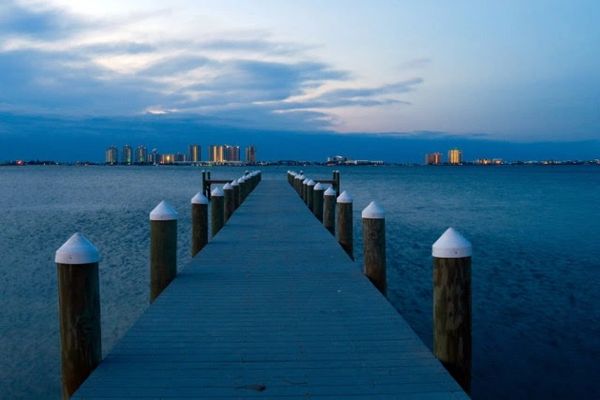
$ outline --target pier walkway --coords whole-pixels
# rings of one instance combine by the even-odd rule
[[[259,398],[313,399],[459,399],[468,398],[399,314],[362,274],[356,263],[352,262],[333,237],[310,212],[287,182],[263,180],[217,235],[179,274],[106,357],[75,394],[74,398],[192,398],[215,399]]]

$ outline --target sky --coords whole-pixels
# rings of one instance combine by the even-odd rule
[[[301,136],[314,147],[331,135],[357,158],[364,158],[365,146],[384,149],[394,142],[403,147],[408,140],[431,141],[431,151],[445,150],[446,141],[480,143],[474,153],[517,157],[509,148],[553,143],[552,151],[530,155],[558,158],[574,155],[597,157],[600,146],[600,2],[591,0],[561,1],[354,1],[350,0],[254,1],[55,0],[33,1],[0,0],[0,159],[52,157],[41,143],[53,143],[58,152],[99,159],[104,151],[90,147],[124,143],[168,146],[173,143],[220,141],[263,142],[269,158],[284,159],[299,152],[285,143],[289,135]],[[322,154],[306,150],[305,158]]]

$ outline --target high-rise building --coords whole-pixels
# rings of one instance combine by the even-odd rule
[[[211,145],[209,148],[209,160],[215,163],[236,162],[240,161],[240,146],[220,145]]]
[[[175,154],[169,153],[171,154],[166,153],[168,154],[161,154],[160,157],[160,164],[173,164],[175,161]]]
[[[462,152],[458,149],[450,149],[448,153],[448,160],[449,164],[454,165],[458,165],[462,163]]]
[[[146,146],[140,145],[136,147],[135,160],[136,164],[145,164],[147,161],[147,150]]]
[[[175,157],[174,161],[180,163],[182,163],[186,161],[186,156],[184,153],[178,152],[176,154],[175,152]]]
[[[132,149],[130,145],[124,145],[123,148],[122,154],[122,158],[121,162],[126,165],[131,165],[133,160],[132,155]]]
[[[114,165],[118,163],[118,150],[116,146],[111,146],[106,149],[105,154],[105,163],[110,165]]]
[[[239,146],[235,146],[225,145],[225,161],[230,162],[239,162],[240,160],[240,148]]]
[[[254,145],[250,145],[245,148],[245,162],[248,163],[255,163],[256,161],[256,150]]]
[[[190,144],[188,150],[188,157],[189,157],[188,161],[195,163],[201,161],[201,146],[197,144]]]
[[[161,159],[160,160],[160,155],[155,147],[148,156],[148,162],[154,165],[156,165],[160,163]]]
[[[425,159],[425,163],[428,165],[440,165],[442,161],[442,154],[438,152],[434,152],[436,153],[430,153],[426,154]]]
[[[210,145],[209,148],[209,161],[217,163],[223,162],[224,160],[224,147],[220,145]]]

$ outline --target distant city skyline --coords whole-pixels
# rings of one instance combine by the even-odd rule
[[[149,153],[146,145],[137,145],[134,157],[131,145],[124,144],[120,154],[118,147],[114,145],[107,147],[104,152],[104,163],[110,165],[124,165],[167,164],[182,163],[197,164],[203,162],[208,162],[216,164],[245,163],[251,164],[257,162],[256,155],[257,153],[255,145],[249,145],[244,148],[244,159],[241,159],[240,146],[236,145],[211,145],[207,146],[207,156],[204,160],[202,157],[202,146],[198,144],[191,144],[187,146],[188,151],[187,154],[180,152],[170,153],[172,152],[162,153],[155,147]]]
[[[262,145],[278,132],[278,158],[296,157],[298,149],[305,149],[304,157],[313,158],[314,150],[286,141],[287,135],[311,135],[334,134],[361,151],[364,146],[376,147],[383,135],[407,141],[429,140],[432,133],[476,145],[477,157],[496,157],[488,148],[490,142],[499,143],[505,159],[520,158],[520,150],[548,148],[547,143],[570,143],[547,152],[530,151],[530,159],[544,153],[556,158],[588,158],[600,141],[600,53],[596,51],[600,30],[595,18],[600,11],[600,3],[594,0],[552,1],[452,2],[340,1],[271,2],[266,0],[230,2],[179,0],[166,4],[155,0],[107,1],[48,0],[44,1],[6,0],[0,3],[0,159],[44,157],[48,147],[37,144],[50,140],[68,154],[83,153],[79,147],[109,146],[133,135],[138,143],[178,141],[192,143],[187,131],[199,124],[210,126],[218,133],[226,132],[227,138],[202,137],[203,142],[227,143],[244,142],[246,137],[259,144],[261,134],[266,138],[260,146],[268,155],[273,150]],[[62,128],[58,135],[47,129],[48,124]],[[374,158],[366,150],[356,158]],[[420,149],[414,157],[421,157],[430,149]],[[98,129],[98,124],[110,125],[110,129]],[[540,145],[519,148],[519,143]],[[397,161],[412,161],[398,155]]]

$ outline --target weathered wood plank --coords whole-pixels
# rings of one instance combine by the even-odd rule
[[[104,360],[76,394],[76,398],[149,398],[290,398],[446,399],[467,398],[460,388],[397,312],[363,275],[332,236],[308,210],[296,193],[285,182],[263,181],[232,216],[225,226],[163,292]]]

